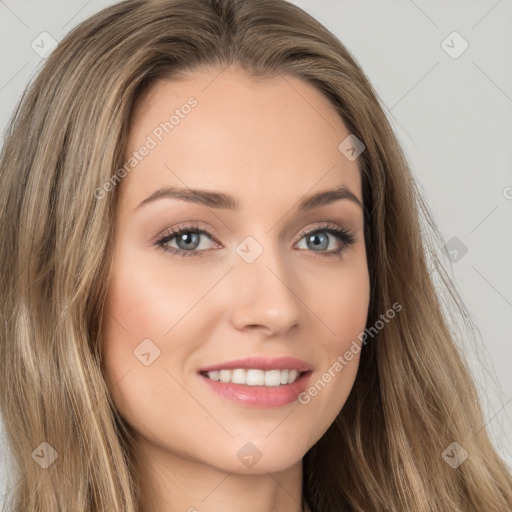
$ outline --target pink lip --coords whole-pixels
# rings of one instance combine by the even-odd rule
[[[280,407],[295,401],[301,393],[305,391],[311,374],[311,370],[301,374],[294,383],[272,387],[260,386],[252,386],[240,384],[224,383],[210,379],[206,375],[199,374],[200,379],[214,392],[236,403],[251,407],[266,408]]]
[[[269,358],[258,356],[255,356],[246,358],[234,360],[202,368],[198,370],[201,373],[225,369],[259,369],[263,370],[284,369],[295,369],[300,372],[307,372],[312,370],[313,368],[310,364],[297,358],[289,357]]]

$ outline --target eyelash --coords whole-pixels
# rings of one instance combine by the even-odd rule
[[[154,245],[159,249],[174,256],[184,257],[189,256],[203,256],[204,250],[193,250],[187,251],[169,247],[165,245],[173,239],[185,233],[193,233],[206,235],[217,243],[213,234],[201,228],[196,224],[193,225],[179,226],[168,232],[156,241]],[[331,222],[326,222],[320,226],[310,230],[301,233],[298,241],[308,235],[312,235],[318,233],[328,233],[337,237],[343,243],[340,249],[323,252],[309,251],[320,255],[330,257],[340,256],[340,253],[355,243],[355,237],[350,231],[346,230]]]

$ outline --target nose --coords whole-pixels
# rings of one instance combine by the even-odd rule
[[[266,331],[268,335],[277,335],[284,334],[297,325],[304,306],[300,296],[300,283],[290,263],[285,261],[278,248],[273,249],[269,246],[265,246],[262,253],[251,263],[242,257],[236,256],[235,261],[235,267],[230,280],[232,288],[231,301],[231,322],[239,330],[259,328]]]

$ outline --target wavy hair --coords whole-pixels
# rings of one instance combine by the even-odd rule
[[[450,326],[449,311],[468,316],[435,250],[441,239],[374,88],[345,46],[314,18],[286,0],[126,0],[105,9],[78,25],[60,42],[26,90],[9,124],[0,160],[0,403],[12,459],[13,486],[9,502],[12,512],[76,512],[139,511],[140,490],[133,455],[133,432],[117,412],[104,379],[101,354],[101,323],[112,258],[112,237],[118,189],[99,198],[95,191],[121,167],[134,103],[158,80],[178,80],[200,69],[241,68],[255,79],[289,75],[309,82],[327,97],[350,131],[367,146],[358,159],[364,200],[365,238],[371,287],[367,326],[372,326],[393,302],[401,304],[403,310],[362,349],[359,369],[351,394],[333,424],[303,458],[303,498],[314,512],[447,512],[502,512],[512,509],[512,478],[506,466],[490,442],[475,385],[458,345],[457,332]],[[469,455],[457,469],[446,463],[441,454],[455,440]],[[55,450],[58,460],[45,470],[35,460],[47,444]],[[431,273],[439,275],[442,290],[437,290]],[[444,308],[440,293],[445,293],[451,308]]]

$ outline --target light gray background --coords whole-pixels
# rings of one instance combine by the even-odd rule
[[[481,333],[481,343],[478,354],[468,349],[474,376],[479,385],[490,433],[497,449],[512,469],[512,338],[508,330],[512,315],[512,0],[416,1],[408,0],[294,0],[297,4],[315,17],[340,38],[360,63],[380,96],[446,242],[456,236],[469,251],[452,265],[453,279]],[[24,87],[37,71],[42,61],[31,45],[45,31],[58,41],[79,22],[113,2],[102,0],[42,1],[30,0],[0,0],[0,125],[4,128]],[[463,43],[452,36],[442,43],[455,30],[470,46],[457,58],[452,58],[443,48],[455,53]],[[0,503],[7,488],[0,463]],[[6,458],[5,448],[0,437],[0,458]]]

